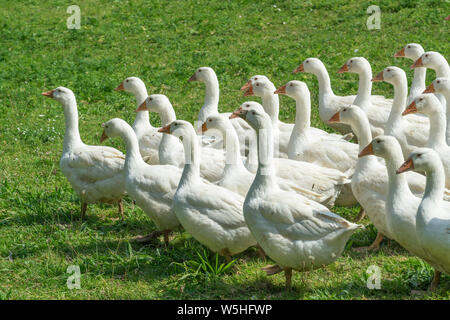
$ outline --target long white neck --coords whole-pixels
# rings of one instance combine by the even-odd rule
[[[372,136],[369,122],[367,117],[364,113],[358,115],[356,119],[353,119],[352,124],[351,122],[351,127],[356,136],[358,140],[359,148],[360,153],[372,140]],[[365,156],[358,159],[357,166],[357,170],[363,170],[367,169],[370,170],[370,164],[372,161],[376,161],[375,156]]]
[[[353,103],[355,105],[360,106],[362,109],[370,99],[372,87],[372,81],[371,83],[372,76],[372,72],[371,68],[369,63],[369,65],[364,67],[362,71],[359,73],[359,83],[357,95]]]
[[[247,170],[244,165],[240,153],[240,146],[238,136],[231,123],[227,121],[225,126],[220,129],[222,135],[226,153],[226,161],[224,169],[224,176],[237,169],[240,170]]]
[[[440,213],[431,210],[427,210],[427,204],[431,203],[434,205],[438,204],[442,201],[445,185],[445,173],[443,167],[441,163],[437,162],[433,164],[433,170],[426,172],[426,184],[425,191],[423,196],[422,201],[417,212],[417,224],[422,226],[427,224],[433,217]]]
[[[426,147],[433,148],[446,145],[446,121],[447,121],[445,112],[442,110],[436,110],[436,111],[428,115],[430,122],[429,139]]]
[[[262,105],[264,109],[271,119],[273,128],[278,128],[279,106],[279,96],[276,94],[270,93],[268,93],[261,97],[262,99]],[[274,93],[275,89],[273,89]]]
[[[164,165],[168,164],[173,165],[177,165],[177,158],[179,155],[176,151],[179,143],[178,138],[172,135],[168,134],[163,134],[159,147],[158,152],[159,156],[160,164]],[[176,120],[175,112],[170,102],[166,102],[168,103],[158,112],[161,122],[162,126],[165,126]]]
[[[137,126],[138,127],[146,127],[153,128],[153,127],[150,122],[149,117],[149,111],[141,111],[136,113],[135,121],[134,122],[132,128],[136,131]],[[144,101],[147,97],[148,96],[146,86],[142,83],[138,83],[140,84],[136,84],[136,88],[134,89],[133,93],[135,96],[136,102],[136,106],[139,107]]]
[[[390,135],[394,127],[394,126],[398,126],[398,122],[403,120],[402,112],[405,110],[407,97],[407,81],[405,73],[402,73],[396,81],[392,83],[394,88],[394,98],[393,103],[386,127],[386,135]]]
[[[389,180],[388,193],[388,201],[391,206],[396,203],[403,202],[400,200],[413,196],[412,192],[410,191],[406,176],[405,174],[396,174],[396,170],[403,164],[404,160],[402,152],[400,145],[396,145],[395,150],[388,151],[388,155],[385,159]],[[387,213],[390,214],[390,212]]]
[[[310,128],[310,122],[311,106],[310,93],[307,89],[302,95],[298,95],[294,97],[296,104],[296,111],[295,124],[291,135],[295,133],[301,133]]]
[[[121,132],[121,136],[125,142],[126,148],[125,168],[125,172],[127,176],[132,173],[136,173],[136,168],[145,163],[143,160],[139,150],[139,143],[136,134],[130,126],[127,125],[122,128]]]
[[[319,86],[319,95],[322,96],[331,95],[329,96],[334,96],[333,89],[332,91],[331,85],[330,78],[325,66],[322,65],[317,69],[314,72],[318,80]]]
[[[178,188],[187,187],[193,183],[200,181],[200,169],[199,148],[198,141],[197,137],[193,128],[189,128],[185,134],[183,134],[182,142],[184,149],[185,163],[181,179],[180,180]]]
[[[446,59],[442,57],[439,58],[439,63],[435,64],[435,65],[434,69],[436,73],[436,77],[450,77],[450,69],[448,63]]]
[[[205,85],[205,99],[202,108],[207,115],[206,117],[212,114],[217,114],[218,112],[219,96],[220,92],[219,87],[219,83],[216,75],[214,74],[210,74],[210,75],[206,81],[204,81]]]
[[[426,68],[415,68],[414,71],[414,76],[411,85],[410,91],[407,100],[407,104],[409,105],[416,96],[422,93],[425,89],[426,72]]]
[[[78,125],[78,116],[77,105],[75,96],[68,101],[64,102],[63,107],[65,119],[65,131],[63,147],[63,154],[74,148],[83,145],[80,135]]]
[[[446,140],[448,145],[450,145],[450,88],[448,89],[442,90],[442,92],[439,92],[444,96],[446,103],[446,111],[445,109],[447,122],[446,125]]]

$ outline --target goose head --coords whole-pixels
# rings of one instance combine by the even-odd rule
[[[423,48],[420,44],[414,43],[409,43],[395,54],[394,57],[402,57],[410,59],[414,61],[415,61],[420,58],[420,56],[424,53],[424,49]]]
[[[231,127],[230,126],[228,118],[221,114],[216,114],[208,117],[204,123],[202,125],[202,132],[204,132],[212,129],[217,130],[221,132],[226,130]],[[234,130],[233,128],[230,129]]]
[[[281,94],[286,95],[294,99],[298,99],[304,97],[308,97],[310,93],[308,87],[305,82],[294,80],[287,82],[284,86],[279,87],[274,93],[277,94]]]
[[[304,60],[302,64],[301,64],[295,69],[293,71],[294,74],[299,72],[303,72],[316,74],[319,71],[324,69],[322,68],[325,68],[324,64],[317,58],[308,58]]]
[[[154,94],[149,96],[144,100],[144,101],[136,110],[137,112],[142,111],[149,111],[159,113],[163,112],[168,106],[171,106],[171,104],[167,96],[166,96],[162,94]]]
[[[379,82],[384,81],[394,85],[401,82],[402,80],[406,81],[406,73],[400,68],[394,66],[390,66],[383,69],[379,74],[378,72],[377,76],[372,79],[372,82]]]
[[[392,152],[392,150],[398,150],[400,146],[396,138],[392,136],[379,135],[375,138],[360,152],[358,156],[359,158],[370,155],[373,155],[387,159]],[[401,153],[401,148],[400,151]]]
[[[250,110],[257,110],[261,112],[265,112],[265,111],[261,104],[258,103],[254,101],[247,101],[240,105],[240,107],[235,110],[230,116],[229,118],[231,119],[239,117],[243,118],[239,115],[242,113],[247,112]]]
[[[123,131],[123,128],[127,125],[128,125],[125,121],[119,118],[114,118],[102,124],[103,130],[103,132],[100,141],[101,143],[106,140],[106,139],[115,137],[120,136]]]
[[[450,79],[446,77],[440,77],[438,78],[437,78],[425,89],[423,93],[447,93],[447,95],[450,91]]]
[[[363,72],[368,69],[370,70],[371,67],[369,62],[368,61],[368,60],[363,57],[352,57],[354,58],[351,58],[339,69],[338,73],[350,72],[353,73],[359,74]]]
[[[270,118],[264,110],[260,104],[261,109],[256,105],[251,106],[243,108],[242,106],[233,112],[233,115],[237,116],[241,118],[247,122],[251,127],[257,131],[261,129],[267,128],[268,125],[270,125]],[[247,103],[242,104],[246,105]]]
[[[195,131],[191,123],[188,122],[183,120],[175,120],[169,124],[159,129],[158,132],[166,133],[167,134],[171,134],[177,137],[182,141],[183,141],[185,137],[191,137],[196,135]]]
[[[140,78],[136,77],[128,77],[120,84],[114,89],[117,91],[124,91],[129,92],[135,94],[139,92],[142,88],[146,88],[144,83]]]
[[[429,148],[416,148],[410,155],[408,158],[397,171],[397,174],[412,170],[420,172],[428,172],[434,169],[435,164],[441,162],[441,161],[437,153],[433,150]]]
[[[364,111],[362,109],[355,105],[350,105],[343,107],[335,114],[331,117],[328,121],[329,124],[336,123],[342,123],[346,124],[351,125],[356,121],[361,118],[365,115]]]
[[[56,87],[58,88],[45,92],[41,94],[43,95],[56,100],[62,104],[63,106],[68,105],[69,102],[74,101],[75,101],[75,97],[74,93],[70,89],[63,87]]]
[[[442,106],[438,98],[433,94],[420,94],[415,98],[407,108],[403,111],[402,115],[405,115],[413,113],[420,113],[425,115],[430,116],[437,112],[442,111]]]
[[[217,78],[216,74],[212,68],[208,67],[199,67],[194,73],[188,80],[190,82],[198,81],[200,82],[207,83],[217,79]]]
[[[242,88],[241,86],[241,90],[245,90],[244,95],[245,96],[252,96],[263,97],[267,95],[273,95],[273,93],[276,89],[276,88],[272,82],[265,76],[257,75],[258,76],[253,76]]]
[[[411,65],[411,69],[417,68],[420,67],[430,68],[435,70],[439,68],[439,66],[443,63],[447,64],[446,60],[440,53],[432,51],[427,51],[429,52],[425,52],[413,63],[415,64]]]

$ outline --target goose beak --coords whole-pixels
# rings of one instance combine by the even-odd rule
[[[123,82],[121,83],[113,90],[118,91],[123,91],[124,89]]]
[[[253,88],[251,84],[251,82],[248,87],[247,91],[244,92],[244,97],[251,96],[253,96],[254,95]]]
[[[358,159],[359,158],[369,155],[374,155],[373,146],[371,142],[370,144],[365,147],[358,155]]]
[[[403,116],[409,114],[418,112],[417,111],[416,104],[414,100],[403,112],[402,114]]]
[[[208,130],[206,122],[205,122],[202,124],[201,131],[204,132]]]
[[[328,121],[329,124],[335,123],[339,123],[340,121],[340,113],[339,111],[335,113]]]
[[[338,73],[341,73],[348,72],[348,67],[346,63],[338,70]]]
[[[286,94],[286,85],[284,85],[280,87],[273,93],[276,94]]]
[[[160,128],[158,131],[158,132],[170,134],[171,133],[171,129],[170,131],[171,127],[169,123],[168,125],[165,126]]]
[[[188,80],[188,82],[192,82],[197,81],[196,73],[194,73]]]
[[[398,51],[398,52],[394,54],[394,57],[405,57],[405,50],[403,47],[402,49]]]
[[[299,72],[304,72],[304,68],[303,63],[301,64],[295,69],[294,69],[292,73],[295,74]]]
[[[411,158],[407,159],[402,165],[396,172],[398,174],[402,173],[407,171],[414,170],[414,166],[413,162]]]
[[[420,67],[424,67],[423,66],[422,58],[420,58],[413,63],[415,64],[412,64],[410,68],[412,69]]]
[[[422,92],[425,93],[434,93],[435,91],[434,84],[432,83]]]
[[[246,84],[245,84],[239,89],[242,91],[244,91],[248,89],[251,85],[251,80],[248,80]]]
[[[383,71],[379,72],[381,73],[378,73],[376,77],[371,80],[373,82],[374,82],[384,81]]]
[[[146,105],[146,100],[144,100],[144,101],[136,110],[136,112],[143,111],[147,111],[148,109]]]
[[[54,90],[49,90],[51,91],[43,92],[42,95],[45,96],[46,96],[50,98],[53,98],[53,94]]]
[[[105,131],[106,130],[103,130],[102,135],[100,139],[100,143],[103,143],[107,138],[108,140],[108,137]]]

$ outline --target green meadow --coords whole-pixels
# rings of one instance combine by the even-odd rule
[[[335,94],[356,94],[358,77],[353,74],[336,74],[342,63],[354,56],[365,56],[371,63],[374,74],[391,65],[402,67],[411,78],[410,60],[393,57],[394,53],[409,42],[418,42],[426,49],[449,55],[449,24],[443,20],[450,12],[450,2],[442,0],[400,1],[287,0],[283,1],[154,0],[150,1],[86,0],[75,3],[81,7],[81,29],[68,30],[66,23],[70,1],[0,0],[0,299],[450,299],[450,276],[443,276],[438,290],[433,293],[425,292],[434,274],[431,267],[409,253],[393,241],[384,241],[377,253],[359,252],[353,248],[370,245],[377,233],[367,218],[361,222],[367,227],[353,234],[341,258],[326,268],[306,273],[293,273],[293,291],[285,292],[283,273],[269,277],[259,269],[272,261],[260,259],[255,248],[238,255],[232,265],[225,268],[225,259],[214,255],[183,231],[174,232],[167,248],[160,242],[143,246],[132,241],[137,236],[155,230],[155,225],[128,197],[124,199],[125,219],[117,220],[117,208],[109,205],[92,205],[88,207],[88,220],[80,221],[80,202],[59,168],[64,132],[64,119],[61,106],[56,102],[41,96],[41,92],[64,86],[73,90],[78,102],[81,137],[86,144],[99,144],[103,122],[118,116],[131,124],[135,116],[135,101],[131,94],[113,90],[126,77],[137,76],[146,83],[149,93],[162,93],[169,97],[179,118],[193,122],[202,104],[205,92],[203,84],[186,82],[197,67],[210,66],[217,72],[221,90],[219,109],[224,112],[232,111],[246,100],[239,89],[253,74],[265,74],[278,87],[293,79],[306,81],[312,94],[312,125],[328,130],[318,117],[317,80],[310,74],[292,74],[292,70],[307,57],[319,57],[327,66]],[[381,29],[368,31],[366,10],[373,3],[381,7]],[[283,96],[280,102],[280,120],[294,122],[295,101]],[[66,286],[69,265],[79,265],[81,273],[80,289],[70,289]],[[373,265],[381,270],[381,289],[367,288],[368,268]],[[392,85],[377,82],[373,87],[373,93],[393,97]],[[353,220],[360,208],[336,208],[332,211]],[[105,143],[125,152],[124,145],[119,139],[110,139]],[[155,127],[160,125],[159,118],[153,114],[150,120]],[[427,83],[434,79],[434,71],[427,72]]]

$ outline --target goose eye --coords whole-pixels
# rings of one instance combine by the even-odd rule
[[[388,69],[387,68],[387,72],[390,72],[392,70]]]
[[[248,104],[244,106],[247,107],[247,108],[251,106]]]
[[[212,119],[209,119],[209,122],[212,122]]]
[[[259,82],[258,84],[255,85],[258,86],[259,86]]]
[[[258,80],[257,76],[256,78],[255,76],[254,80]]]
[[[198,71],[199,72],[201,72],[200,68]]]
[[[420,158],[422,155],[423,154],[417,154],[417,158]]]
[[[423,99],[424,98],[419,98],[419,101],[422,101]]]
[[[382,141],[378,140],[375,142],[379,143]]]
[[[428,57],[428,54],[426,54],[425,57]]]
[[[411,46],[407,46],[407,48],[411,48]]]
[[[438,79],[437,83],[439,84],[440,82]]]
[[[307,63],[309,63],[308,59],[306,62]]]
[[[354,61],[350,60],[350,64],[351,63]]]
[[[126,81],[127,82],[129,82],[128,78]]]
[[[251,113],[254,115],[256,115],[256,112],[254,111]]]
[[[344,108],[343,110],[344,112],[347,111],[347,108]]]
[[[290,86],[292,87],[293,85],[291,82]]]
[[[177,126],[177,123],[174,123],[175,126]]]
[[[152,101],[154,99],[150,98],[149,97],[149,101]]]

